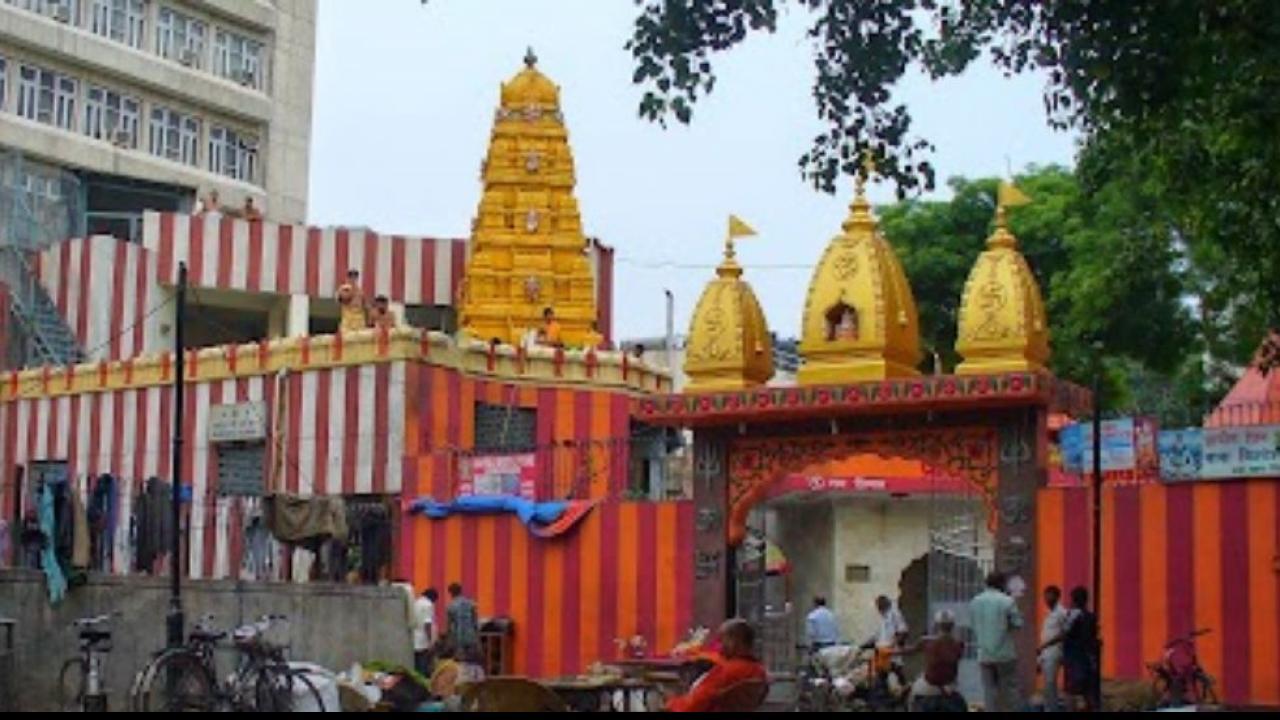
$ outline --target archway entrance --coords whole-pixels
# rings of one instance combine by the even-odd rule
[[[694,498],[697,506],[694,531],[694,616],[698,624],[712,628],[730,614],[759,618],[765,608],[741,605],[753,596],[732,590],[738,556],[753,509],[768,507],[777,488],[791,483],[809,467],[857,455],[918,463],[940,482],[958,483],[977,502],[972,524],[991,534],[989,565],[1021,578],[1026,587],[1034,587],[1035,493],[1046,480],[1047,414],[1055,411],[1082,416],[1089,405],[1087,393],[1042,373],[1012,373],[989,376],[944,376],[842,385],[772,388],[650,398],[637,401],[636,418],[649,423],[692,428],[694,435]],[[929,579],[931,603],[968,592],[980,558],[965,554],[949,565],[941,560],[954,557],[943,522],[937,524],[938,532],[928,536],[922,551],[940,557]],[[1033,655],[1035,635],[1029,628],[1020,638],[1021,653]],[[1034,617],[1033,597],[1020,598],[1025,616]],[[818,495],[830,489],[798,487],[797,496]]]

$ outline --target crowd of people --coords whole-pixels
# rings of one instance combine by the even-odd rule
[[[938,611],[933,620],[933,632],[912,643],[905,619],[889,598],[882,596],[875,599],[879,622],[876,632],[858,647],[873,653],[873,682],[895,686],[909,694],[910,708],[919,711],[946,711],[963,702],[957,690],[960,663],[966,654],[965,643],[956,635],[956,616],[949,610]],[[1047,609],[1034,661],[1043,683],[1043,708],[1047,711],[1073,710],[1098,711],[1101,706],[1099,680],[1100,645],[1096,615],[1089,609],[1089,591],[1079,586],[1070,592],[1070,607],[1062,606],[1062,589],[1051,585],[1042,592]],[[968,605],[969,627],[981,678],[984,708],[990,711],[1019,711],[1027,709],[1019,681],[1025,659],[1018,656],[1016,636],[1026,623],[1009,589],[1007,576],[995,571],[986,578],[985,587]],[[816,597],[806,619],[806,641],[815,653],[843,644],[837,618],[824,597]],[[908,684],[901,658],[915,654],[923,654],[923,673]]]

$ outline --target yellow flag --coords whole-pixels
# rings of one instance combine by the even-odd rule
[[[730,214],[728,224],[728,237],[735,238],[757,235],[756,231],[735,215]]]
[[[998,190],[998,204],[1003,207],[1014,207],[1029,204],[1032,199],[1010,182],[1001,181]]]

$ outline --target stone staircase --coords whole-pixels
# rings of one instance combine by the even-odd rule
[[[82,361],[85,356],[75,336],[35,274],[22,250],[12,245],[0,243],[0,282],[7,286],[11,299],[11,319],[21,330],[26,342],[24,356],[26,365],[66,365]]]

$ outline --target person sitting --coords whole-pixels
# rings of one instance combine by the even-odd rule
[[[755,632],[751,625],[744,620],[734,619],[726,622],[721,626],[719,634],[721,645],[720,654],[711,670],[698,679],[686,694],[671,698],[667,704],[667,710],[674,712],[706,712],[714,710],[717,699],[727,690],[742,683],[750,681],[764,682],[768,679],[764,667],[753,655]]]
[[[348,269],[347,274],[347,280],[337,289],[337,297],[340,307],[340,323],[339,327],[341,332],[351,332],[365,329],[368,325],[368,317],[365,297],[359,283],[360,273],[355,269]]]
[[[393,311],[391,311],[388,296],[379,294],[375,297],[373,306],[370,312],[370,320],[371,326],[375,328],[391,330],[397,326],[397,320]]]
[[[954,638],[955,618],[950,610],[940,610],[935,617],[935,635],[923,638],[914,645],[896,652],[901,655],[924,652],[924,673],[912,684],[910,707],[914,712],[964,711],[965,707],[964,700],[957,694],[956,685],[960,662],[964,653],[964,643]]]
[[[875,668],[878,680],[888,685],[889,676],[894,676],[900,686],[905,684],[905,677],[900,660],[895,656],[894,651],[899,650],[904,646],[908,636],[908,627],[901,613],[887,596],[881,595],[876,598],[875,605],[881,620],[880,626],[875,634],[860,647],[865,650],[875,649]]]
[[[556,319],[554,311],[551,307],[546,307],[543,312],[543,325],[538,334],[538,342],[543,345],[560,348],[563,344],[560,325]]]
[[[590,325],[590,329],[586,336],[583,344],[584,349],[593,350],[600,350],[604,348],[604,336],[598,331],[598,321],[592,321]]]
[[[261,212],[257,207],[252,197],[246,197],[243,211],[242,212],[242,217],[247,220],[261,220],[263,216]]]

